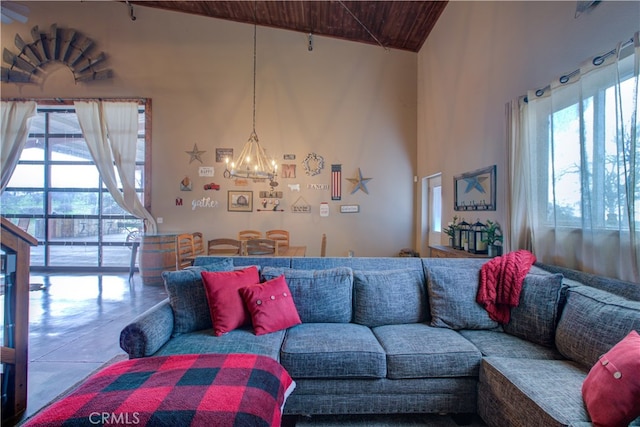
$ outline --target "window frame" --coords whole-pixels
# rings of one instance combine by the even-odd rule
[[[52,187],[51,167],[70,165],[95,165],[94,160],[81,161],[51,160],[52,147],[48,144],[50,139],[64,137],[85,139],[82,134],[66,134],[50,133],[48,117],[45,117],[45,128],[44,133],[29,132],[29,138],[42,138],[44,145],[44,158],[40,160],[20,160],[17,165],[40,165],[44,168],[43,187],[7,187],[5,191],[32,192],[42,193],[42,211],[37,214],[25,214],[21,213],[3,214],[7,218],[17,220],[24,218],[43,221],[41,234],[38,245],[44,247],[42,263],[30,265],[33,271],[53,271],[57,270],[74,271],[90,270],[103,272],[116,271],[125,271],[129,269],[129,259],[125,265],[104,265],[104,247],[132,247],[133,242],[128,240],[118,241],[104,241],[104,229],[109,221],[125,223],[137,222],[144,224],[141,220],[129,214],[107,214],[103,213],[105,195],[109,197],[109,192],[99,177],[95,187]],[[151,181],[152,115],[151,98],[136,99],[105,98],[100,101],[136,101],[139,105],[139,114],[144,113],[144,135],[138,134],[138,139],[144,139],[144,152],[143,161],[136,161],[136,168],[142,167],[141,187],[136,187],[136,193],[143,195],[143,203],[146,210],[151,210]],[[95,240],[74,241],[61,239],[53,241],[50,237],[50,220],[84,220],[97,222],[97,235]],[[96,193],[98,202],[97,214],[57,214],[52,212],[52,194]],[[91,266],[81,265],[60,265],[52,262],[50,249],[61,246],[92,246],[97,247],[97,260],[91,262]],[[57,99],[53,100],[31,99],[37,103],[37,112],[47,114],[57,111],[75,112],[74,102],[78,99]]]

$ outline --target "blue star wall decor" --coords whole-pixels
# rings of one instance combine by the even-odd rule
[[[195,160],[197,160],[201,162],[199,163],[204,163],[201,157],[203,153],[207,152],[198,150],[197,144],[194,144],[193,150],[191,151],[186,151],[184,152],[190,155],[189,165],[190,164]]]
[[[454,210],[458,211],[463,210],[467,211],[476,210],[496,210],[496,165],[455,176],[454,177]]]
[[[356,193],[358,190],[362,190],[364,193],[369,194],[366,186],[368,182],[369,181],[373,179],[371,178],[364,178],[363,176],[360,168],[358,168],[358,176],[355,178],[347,178],[347,180],[351,182],[355,185],[351,193],[352,194]]]
[[[475,177],[466,178],[464,179],[467,184],[465,191],[465,193],[468,193],[474,189],[481,193],[487,193],[484,186],[484,182],[488,180],[488,176],[473,176]]]

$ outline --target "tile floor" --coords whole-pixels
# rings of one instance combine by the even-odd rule
[[[43,289],[30,292],[28,391],[27,408],[23,420],[37,412],[49,402],[117,355],[126,353],[119,348],[119,336],[121,329],[140,313],[166,298],[164,287],[143,285],[137,273],[129,283],[128,274],[107,275],[69,274],[49,274],[31,273],[30,284],[44,284]]]

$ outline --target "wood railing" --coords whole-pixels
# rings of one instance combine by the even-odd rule
[[[2,425],[9,425],[14,424],[23,415],[26,408],[27,400],[28,331],[30,247],[38,244],[37,240],[2,216],[1,223],[0,243],[2,250],[2,274],[4,278],[4,322],[3,341],[0,351],[0,357],[3,366],[2,373]]]

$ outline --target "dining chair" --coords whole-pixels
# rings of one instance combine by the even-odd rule
[[[227,238],[218,238],[216,239],[212,239],[208,241],[207,254],[210,255],[227,255],[231,256],[236,255],[243,255],[243,242],[239,240]]]
[[[254,239],[250,239],[245,242],[245,255],[250,256],[278,256],[278,246],[276,241],[271,239],[259,238]]]
[[[19,218],[18,221],[17,226],[25,232],[28,232],[28,230],[30,223],[30,218]]]
[[[321,245],[321,257],[326,257],[326,252],[327,238],[325,233],[322,234]]]
[[[247,240],[259,238],[263,238],[263,236],[261,231],[251,230],[241,230],[238,234],[238,240]]]
[[[266,233],[266,238],[276,240],[278,244],[279,249],[282,253],[282,250],[288,248],[290,244],[290,233],[286,230],[281,230],[275,229],[277,230],[268,230]]]
[[[176,235],[176,270],[180,270],[191,266],[193,262],[194,255],[193,234],[189,233],[184,233]]]
[[[194,232],[193,234],[192,232],[193,240],[194,252],[194,256],[205,255],[205,249],[204,245],[203,234],[200,232]]]

